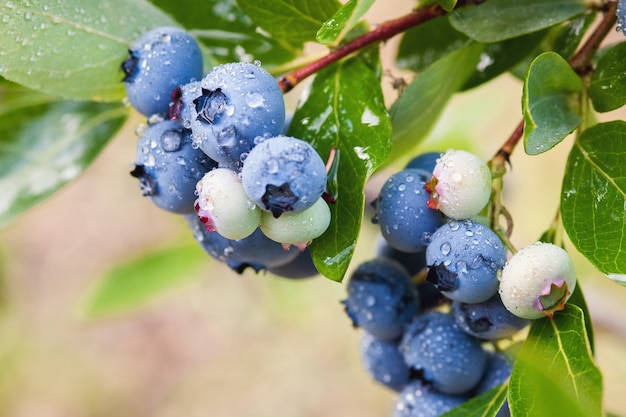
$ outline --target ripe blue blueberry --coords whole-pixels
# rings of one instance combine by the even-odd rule
[[[413,169],[406,169],[391,176],[383,186],[375,203],[376,209],[376,219],[380,226],[382,235],[392,247],[405,252],[415,252],[421,250],[429,243],[431,234],[442,224],[443,218],[438,211],[428,208],[427,203],[430,197],[425,188],[426,183],[430,177],[425,171]]]
[[[304,251],[300,252],[294,259],[287,263],[282,265],[267,268],[267,272],[282,277],[292,279],[298,279],[314,277],[319,274],[319,272],[313,261],[310,251],[307,247]]]
[[[499,283],[497,276],[497,271],[504,266],[506,259],[506,250],[499,238],[490,228],[472,220],[457,221],[449,220],[432,235],[432,240],[426,250],[426,259],[430,269],[426,280],[431,282],[448,298],[466,303],[475,303],[487,300],[497,292]]]
[[[489,299],[483,302],[469,304],[456,301],[452,302],[452,314],[459,328],[472,336],[483,339],[494,340],[508,338],[512,336],[523,328],[530,324],[530,320],[524,319],[516,316],[507,310],[501,300],[499,294],[496,293]]]
[[[407,329],[403,337],[400,348],[408,365],[416,371],[421,372],[424,380],[432,384],[433,388],[438,391],[449,394],[459,394],[466,393],[476,386],[483,375],[486,362],[486,354],[481,345],[480,341],[460,330],[456,325],[451,315],[436,311],[431,311],[417,317]]]
[[[347,297],[343,302],[346,312],[352,321],[354,327],[360,327],[374,336],[383,340],[393,340],[400,337],[419,309],[418,297],[415,289],[406,270],[396,263],[386,259],[381,258],[362,263],[353,273],[347,287]]]
[[[195,193],[197,181],[203,177],[205,173],[216,167],[216,163],[209,158],[206,154],[192,147],[189,130],[184,129],[177,121],[163,121],[147,128],[137,142],[136,165],[131,175],[139,179],[143,195],[149,197],[158,207],[175,213],[186,214],[194,212]]]
[[[322,195],[326,184],[326,170],[324,162],[314,148],[308,143],[296,138],[285,136],[278,136],[261,141],[249,154],[245,160],[241,173],[242,183],[247,194],[256,204],[264,210],[272,213],[274,217],[278,217],[284,212],[302,212],[315,204]]]
[[[398,398],[395,404],[393,417],[438,417],[466,402],[468,398],[462,395],[451,395],[438,392],[433,389],[419,380],[414,380],[403,389]]]
[[[626,35],[626,0],[618,0],[618,6],[616,10],[617,21],[617,25],[616,30],[621,31]]]
[[[172,94],[178,87],[191,81],[202,77],[203,67],[203,61],[200,48],[195,39],[182,29],[171,27],[161,27],[152,30],[140,37],[130,48],[128,57],[122,64],[122,69],[125,75],[124,84],[129,101],[136,110],[147,116],[158,114],[162,116],[169,114],[169,106],[172,99]]]
[[[194,238],[208,254],[217,260],[226,264],[233,270],[242,274],[246,268],[250,267],[257,271],[264,269],[276,267],[287,264],[296,258],[300,252],[294,246],[287,251],[280,244],[270,240],[258,229],[248,237],[238,240],[227,239],[216,232],[207,232],[205,226],[200,220],[197,215],[193,214],[188,217],[189,224],[194,234]]]
[[[360,348],[361,358],[364,368],[374,380],[396,391],[401,391],[409,382],[411,372],[399,350],[398,343],[381,340],[366,332],[362,335]]]
[[[431,175],[436,165],[438,160],[442,154],[441,152],[429,152],[420,154],[411,159],[404,169],[422,169]]]
[[[507,309],[516,316],[528,319],[536,319],[548,316],[552,317],[554,312],[562,309],[576,287],[576,272],[572,259],[566,251],[558,246],[548,243],[538,242],[524,248],[512,256],[503,269],[501,274],[499,291],[502,301]]]
[[[241,62],[224,64],[213,68],[201,81],[182,86],[180,117],[184,125],[192,129],[194,142],[206,153],[219,163],[240,166],[245,156],[255,145],[255,138],[276,136],[282,131],[285,117],[285,108],[281,90],[273,76],[254,64]]]

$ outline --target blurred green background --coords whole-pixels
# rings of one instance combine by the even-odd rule
[[[142,309],[102,319],[86,319],[82,306],[101,276],[114,266],[159,249],[194,241],[183,219],[157,209],[139,193],[137,181],[129,175],[135,152],[135,127],[143,121],[135,115],[84,175],[48,200],[26,213],[0,232],[0,416],[15,417],[158,417],[233,416],[244,417],[389,416],[396,394],[372,382],[360,365],[358,346],[360,331],[353,330],[340,302],[344,297],[345,286],[320,277],[294,281],[249,271],[239,276],[207,257],[202,266],[175,289]],[[520,121],[521,83],[506,76],[455,98],[432,134],[415,152],[461,146],[489,159]],[[545,155],[528,157],[518,148],[512,158],[512,171],[505,177],[505,201],[516,222],[512,241],[518,248],[535,242],[556,213],[565,158],[572,142],[570,138]],[[571,246],[596,330],[596,356],[604,377],[606,409],[626,416],[626,321],[626,290],[597,273]],[[373,257],[377,238],[375,229],[366,219],[352,269],[361,261]],[[398,165],[374,176],[369,192],[373,192]],[[288,107],[294,108],[299,89],[286,95]],[[383,50],[384,59],[390,58],[396,41],[389,42]],[[381,3],[371,10],[372,21],[380,22]],[[383,79],[390,102],[394,98],[390,78]],[[604,115],[607,119],[624,118],[623,111]],[[140,277],[149,283],[151,275]]]

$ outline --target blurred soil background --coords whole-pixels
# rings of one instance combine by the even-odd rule
[[[206,264],[186,284],[140,310],[108,319],[90,320],[81,313],[81,306],[99,278],[117,264],[182,241],[194,242],[184,219],[157,209],[139,193],[137,181],[129,175],[135,155],[135,126],[143,121],[136,115],[81,177],[48,200],[24,214],[0,232],[0,417],[275,417],[371,417],[390,416],[396,394],[372,382],[360,364],[358,345],[361,332],[353,330],[340,302],[345,296],[345,286],[320,277],[297,281],[249,271],[239,276],[207,257]],[[517,125],[521,117],[519,82],[507,76],[455,98],[430,138],[415,152],[463,147],[489,159]],[[558,207],[560,184],[571,137],[546,155],[527,157],[520,146],[512,156],[512,171],[505,177],[506,203],[516,222],[512,241],[518,248],[535,242],[551,221]],[[578,271],[596,329],[596,356],[604,375],[606,409],[626,416],[626,322],[626,289],[604,278],[580,256],[576,255]],[[374,256],[377,233],[366,217],[353,266]],[[405,1],[378,2],[370,13],[370,22],[379,23],[387,16],[400,16],[412,6]],[[378,185],[401,164],[379,173],[371,182]],[[382,54],[389,62],[397,39],[386,43]],[[298,90],[285,96],[289,107],[294,108]],[[396,92],[388,87],[389,101]],[[382,80],[389,87],[391,78]]]

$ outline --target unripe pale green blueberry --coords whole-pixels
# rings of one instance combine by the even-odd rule
[[[254,232],[260,223],[261,211],[247,196],[237,172],[226,168],[218,168],[208,172],[196,185],[198,196],[197,204],[199,214],[203,213],[209,216],[213,226],[217,232],[228,239],[237,240],[245,238]]]
[[[476,155],[462,150],[448,150],[439,159],[433,171],[433,178],[427,186],[432,195],[428,203],[430,208],[438,209],[448,217],[457,220],[470,218],[479,214],[488,202],[491,195],[492,183],[491,172],[485,161]]]
[[[329,226],[331,218],[330,210],[325,200],[320,197],[314,205],[302,212],[284,212],[276,219],[271,212],[262,212],[260,228],[266,236],[275,241],[283,244],[287,246],[292,244],[297,246],[303,250],[306,247],[307,243],[323,234]]]
[[[558,246],[548,243],[538,242],[520,250],[510,259],[504,267],[500,278],[499,292],[503,303],[510,312],[519,317],[529,319],[535,319],[547,316],[551,318],[555,311],[561,310],[575,288],[576,284],[576,272],[572,259],[566,251]]]

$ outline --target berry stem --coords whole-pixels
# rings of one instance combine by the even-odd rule
[[[319,59],[280,78],[277,82],[284,94],[294,88],[298,83],[315,73],[335,62],[373,43],[387,40],[396,35],[403,32],[412,27],[416,26],[439,16],[446,14],[445,10],[435,3],[415,10],[404,16],[384,22],[374,29],[336,49]]]

